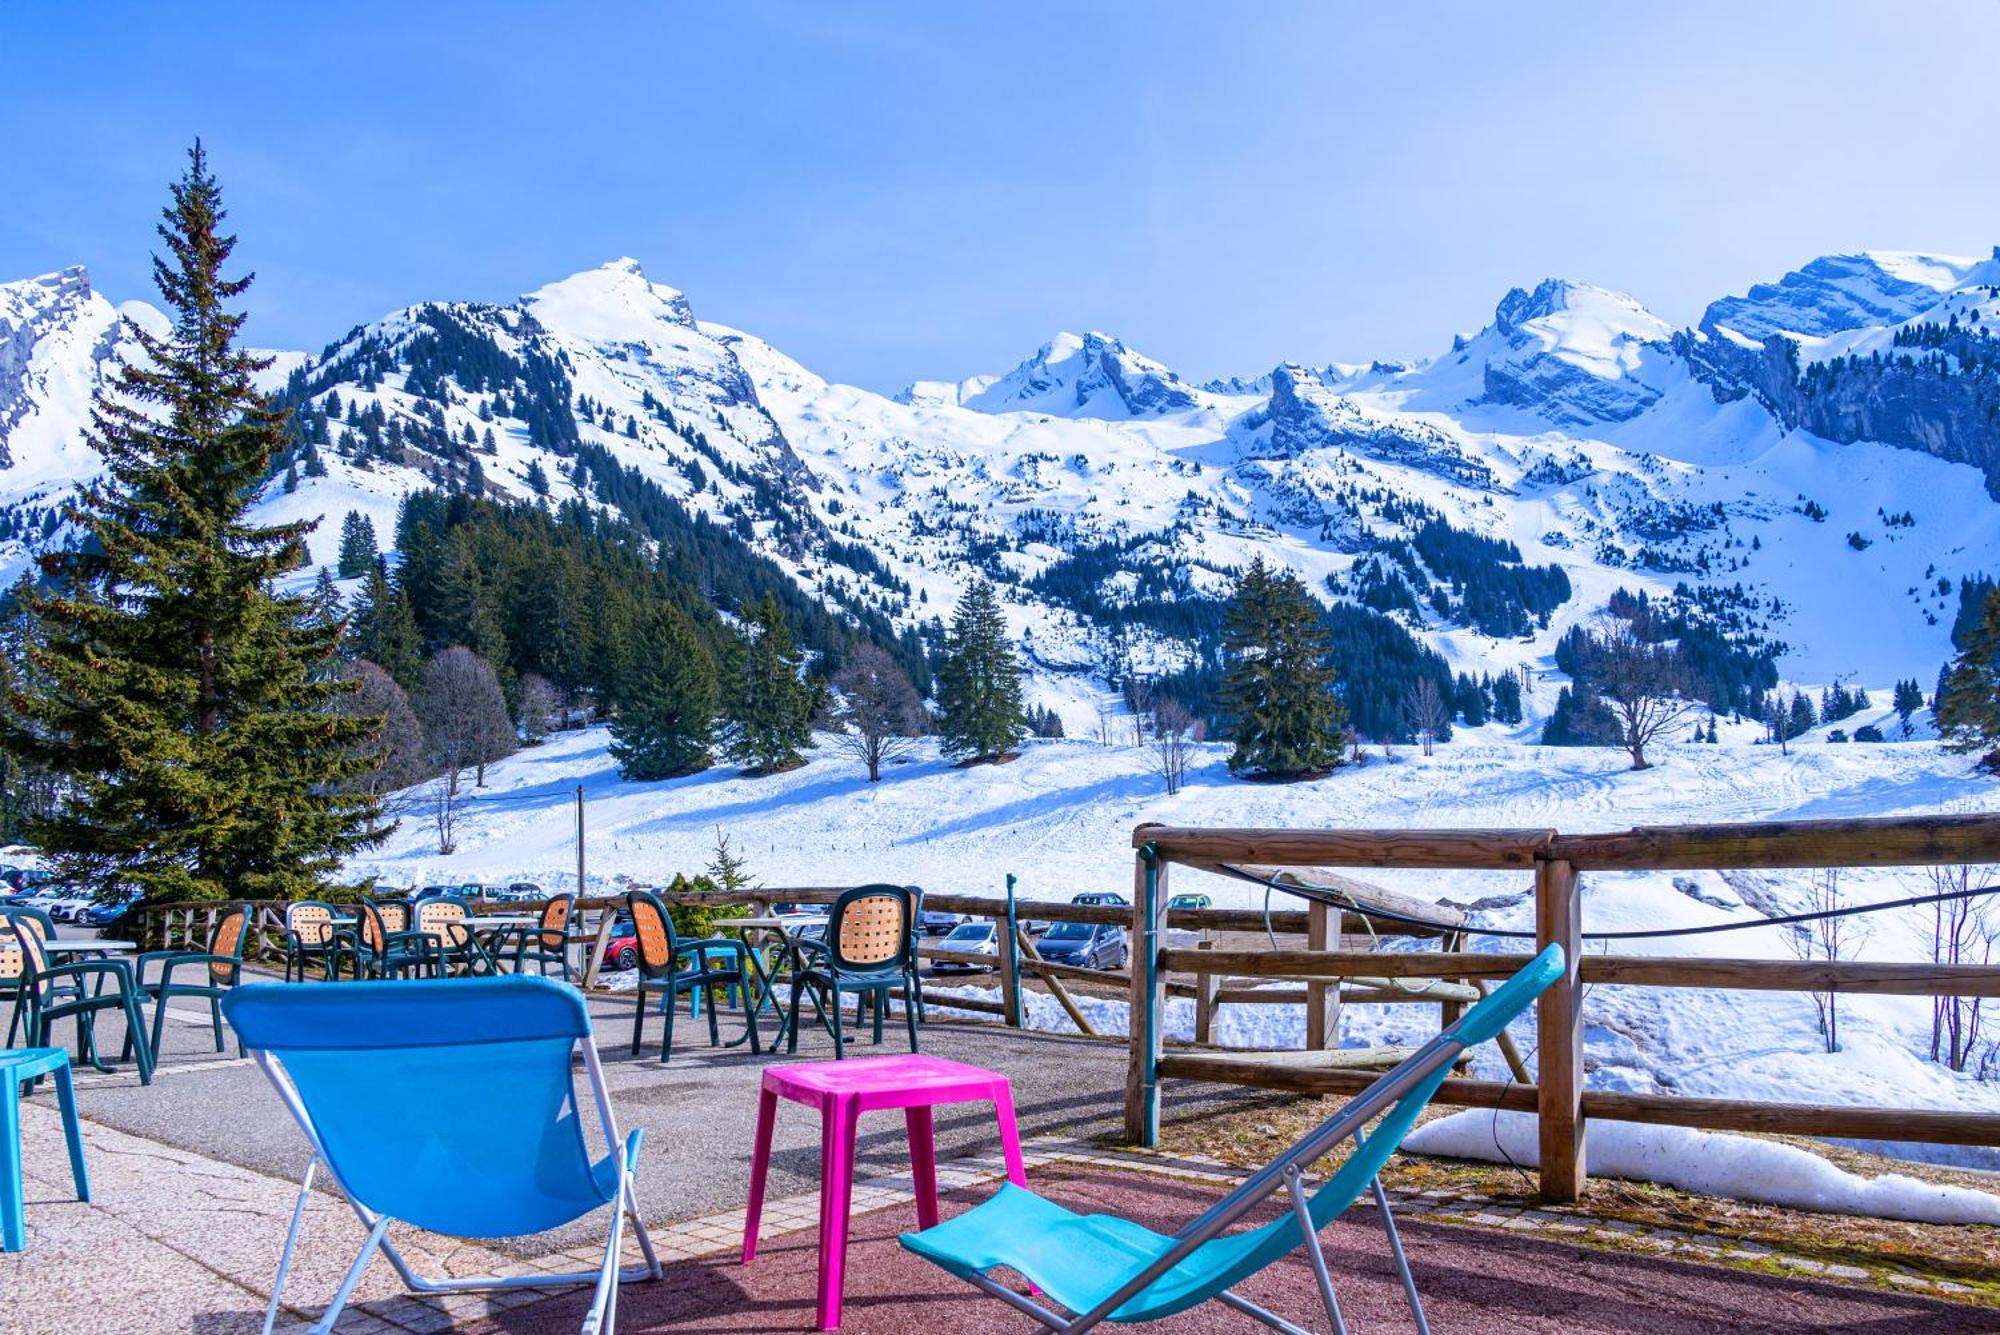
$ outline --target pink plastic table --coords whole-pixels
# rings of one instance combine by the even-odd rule
[[[742,1253],[745,1265],[754,1259],[778,1101],[780,1097],[820,1109],[822,1120],[820,1227],[817,1313],[820,1330],[837,1329],[841,1318],[844,1263],[851,1201],[856,1123],[861,1112],[901,1108],[905,1113],[919,1225],[926,1229],[939,1223],[932,1110],[938,1103],[993,1102],[1009,1181],[1026,1186],[1009,1080],[1004,1076],[969,1064],[918,1054],[867,1057],[769,1067],[763,1073]]]

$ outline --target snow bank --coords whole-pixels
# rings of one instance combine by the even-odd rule
[[[1805,1150],[1785,1143],[1685,1128],[1598,1121],[1589,1127],[1586,1154],[1588,1171],[1594,1175],[1655,1182],[1702,1194],[1831,1213],[1944,1224],[2000,1224],[2000,1196],[1963,1187],[1931,1184],[1894,1173],[1865,1179]],[[1404,1147],[1416,1153],[1538,1166],[1536,1119],[1521,1113],[1467,1110],[1427,1123],[1408,1136]]]

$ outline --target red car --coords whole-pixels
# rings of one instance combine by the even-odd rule
[[[621,971],[636,969],[639,959],[637,938],[633,922],[629,916],[621,914],[614,921],[604,957],[604,967]]]

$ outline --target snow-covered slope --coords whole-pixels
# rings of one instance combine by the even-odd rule
[[[881,880],[951,893],[998,895],[1012,872],[1024,898],[1065,900],[1078,891],[1130,888],[1134,825],[1559,828],[1570,833],[1670,822],[1816,818],[1996,809],[2000,790],[1930,741],[1874,746],[1808,740],[1784,755],[1770,746],[1666,744],[1654,769],[1634,774],[1615,751],[1513,745],[1489,728],[1425,757],[1411,747],[1302,785],[1245,784],[1226,775],[1224,746],[1201,747],[1183,790],[1166,797],[1145,748],[1079,739],[1028,743],[1015,764],[959,770],[926,748],[872,785],[858,761],[823,743],[797,771],[754,779],[725,768],[662,783],[622,783],[600,728],[564,734],[491,768],[458,823],[459,851],[441,858],[429,823],[413,814],[384,847],[353,864],[395,886],[523,879],[570,889],[577,860],[569,811],[578,785],[585,796],[589,885],[596,894],[698,872],[711,859],[718,828],[765,886]],[[1924,997],[1843,997],[1840,1053],[1825,1053],[1808,995],[1599,987],[1589,996],[1588,1067],[1591,1088],[1789,1101],[2000,1110],[2000,1087],[1925,1061],[1931,1002]],[[1591,874],[1582,882],[1585,929],[1616,932],[1742,922],[1747,931],[1644,942],[1645,953],[1791,959],[1788,931],[1763,920],[1807,908],[1812,872]],[[1370,870],[1367,878],[1426,900],[1497,901],[1476,919],[1488,929],[1532,930],[1532,898],[1525,874]],[[1343,1007],[1343,1042],[1407,1042],[1435,1032],[1436,1012],[1420,1006]],[[1298,1008],[1230,1006],[1222,1008],[1220,1042],[1298,1046],[1304,1029]],[[1921,917],[1904,910],[1869,919],[1860,958],[1923,959]],[[1840,893],[1853,905],[1933,892],[1923,869],[1874,869],[1844,873]],[[1210,893],[1219,906],[1261,906],[1259,886],[1181,870],[1174,889]],[[1509,1078],[1490,1047],[1475,1056],[1477,1075]],[[1186,1001],[1169,1006],[1168,1025],[1192,1025]],[[1488,937],[1477,948],[1510,949],[1518,943]]]
[[[1955,583],[2000,568],[2000,514],[1975,469],[1917,449],[1819,438],[1729,376],[1769,356],[1759,341],[1783,330],[1813,357],[1873,352],[1924,320],[2000,324],[2000,262],[1877,252],[1826,258],[1711,307],[1701,329],[1676,331],[1623,293],[1554,278],[1504,295],[1487,327],[1417,364],[1275,368],[1264,375],[1196,385],[1106,333],[1060,334],[1005,375],[919,381],[894,398],[827,381],[753,334],[701,319],[688,297],[623,258],[547,285],[506,306],[426,301],[354,330],[317,356],[282,354],[265,382],[288,382],[319,465],[271,484],[264,507],[275,517],[332,517],[313,541],[314,560],[331,561],[340,514],[358,508],[386,538],[403,493],[447,481],[503,497],[598,500],[604,469],[630,470],[660,495],[727,526],[839,613],[910,628],[942,613],[974,573],[995,581],[1045,701],[1087,728],[1093,680],[1184,667],[1194,653],[1171,608],[1220,593],[1253,557],[1293,568],[1323,597],[1351,596],[1357,570],[1431,522],[1515,546],[1525,564],[1559,566],[1574,593],[1564,604],[1501,636],[1424,600],[1392,613],[1463,672],[1551,671],[1554,642],[1621,588],[1723,609],[1785,648],[1779,666],[1792,681],[1930,679],[1946,655]],[[0,576],[60,534],[49,503],[97,465],[81,438],[90,395],[122,349],[113,306],[73,270],[0,289]]]

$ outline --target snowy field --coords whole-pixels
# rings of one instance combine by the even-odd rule
[[[1784,756],[1771,746],[1670,744],[1653,769],[1633,774],[1611,749],[1557,749],[1467,738],[1426,757],[1407,748],[1316,782],[1275,787],[1230,779],[1221,747],[1207,747],[1183,792],[1166,797],[1143,749],[1079,740],[1030,742],[1010,765],[954,770],[929,749],[870,786],[858,764],[824,740],[800,770],[751,780],[724,766],[685,780],[621,783],[600,728],[562,735],[494,767],[460,821],[458,853],[441,858],[425,813],[413,808],[386,846],[353,866],[395,885],[530,878],[550,887],[574,885],[574,790],[584,790],[590,888],[614,892],[621,877],[653,885],[704,868],[720,830],[765,885],[826,885],[883,880],[957,893],[998,895],[1012,871],[1024,897],[1066,899],[1083,889],[1131,890],[1130,831],[1139,822],[1249,826],[1540,827],[1577,832],[1655,823],[1799,819],[2000,809],[2000,787],[1930,741],[1875,745],[1807,743]],[[1603,1089],[1796,1101],[2000,1110],[2000,1083],[1983,1083],[1928,1062],[1930,999],[1856,996],[1841,1000],[1841,1052],[1825,1053],[1810,997],[1796,993],[1704,992],[1600,986],[1587,997],[1590,1084]],[[1586,932],[1746,922],[1806,908],[1810,873],[1587,874],[1584,883]],[[1494,930],[1532,927],[1528,879],[1519,873],[1368,872],[1368,879],[1434,900],[1516,896],[1476,920]],[[1756,926],[1726,935],[1620,944],[1621,952],[1792,959],[1787,929]],[[1415,1039],[1437,1020],[1429,1006],[1348,1007],[1341,1037],[1347,1045]],[[1297,1046],[1303,1017],[1282,1007],[1224,1007],[1219,1040],[1242,1045]],[[1924,959],[1920,909],[1869,916],[1859,958]],[[1924,868],[1846,872],[1842,898],[1857,904],[1931,892]],[[1220,905],[1256,906],[1261,888],[1177,869],[1173,889],[1210,893]],[[1479,1057],[1477,1074],[1505,1079],[1505,1067],[1490,1048]],[[1170,1006],[1169,1026],[1191,1034],[1190,1002]],[[1121,1032],[1122,1007],[1106,1001],[1096,1021]],[[1476,949],[1518,949],[1521,943],[1487,937]],[[1047,1027],[1065,1025],[1051,1003]]]

